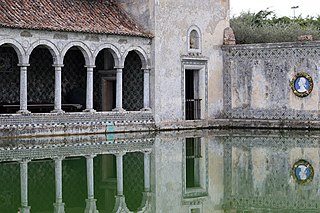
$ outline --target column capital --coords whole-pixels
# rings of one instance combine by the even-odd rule
[[[52,67],[60,67],[60,68],[64,67],[64,64],[53,64]]]
[[[85,155],[86,160],[87,159],[91,159],[92,157],[92,159],[97,156],[96,154],[92,154],[90,155]]]
[[[29,67],[31,65],[29,64],[23,63],[21,64],[17,64],[17,66],[22,67]]]
[[[92,69],[96,67],[95,65],[86,65],[83,67],[88,68],[92,68]]]
[[[123,151],[120,152],[115,153],[113,154],[117,157],[121,157],[125,155],[127,153]]]
[[[120,66],[116,66],[113,68],[117,70],[120,69],[124,69],[124,67]]]
[[[52,158],[55,162],[56,161],[62,160],[61,161],[65,159],[65,157],[63,156],[56,156]]]
[[[32,160],[28,159],[20,159],[18,162],[21,164],[26,164],[30,162]]]
[[[116,73],[122,73],[123,72],[123,68],[116,68]]]

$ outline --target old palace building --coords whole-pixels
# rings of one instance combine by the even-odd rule
[[[183,1],[162,1],[80,0],[1,0],[0,16],[0,127],[5,128],[34,125],[43,130],[36,131],[26,130],[25,134],[41,132],[46,135],[44,126],[58,124],[63,126],[82,125],[96,125],[97,131],[107,123],[117,130],[141,130],[174,126],[186,120],[198,120],[198,126],[207,125],[208,118],[220,113],[222,109],[222,82],[215,82],[215,78],[222,78],[222,59],[221,48],[223,37],[223,31],[228,25],[228,15],[229,5],[228,1],[207,0],[200,3],[187,3]],[[55,129],[56,133],[74,133],[74,129],[67,130]],[[209,85],[214,82],[214,90]]]

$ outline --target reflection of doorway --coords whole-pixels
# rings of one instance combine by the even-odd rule
[[[196,187],[200,187],[200,161],[202,157],[201,154],[201,142],[199,138],[186,138],[186,187],[189,188]]]
[[[116,107],[116,83],[115,79],[111,78],[103,78],[101,79],[102,89],[101,93],[102,95],[102,111],[110,111]]]
[[[115,155],[108,154],[104,154],[102,155],[101,156],[101,173],[102,171],[101,178],[101,182],[102,181],[100,185],[101,198],[103,197],[105,198],[98,201],[102,204],[99,209],[100,211],[98,212],[110,212],[114,209],[115,203],[115,197],[117,194],[117,180],[116,163],[116,159]],[[101,211],[104,210],[106,211]]]

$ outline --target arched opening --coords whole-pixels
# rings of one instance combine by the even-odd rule
[[[115,63],[114,58],[110,51],[108,49],[104,49],[99,52],[96,58],[95,63],[96,66],[94,70],[94,109],[98,111],[110,111],[116,107],[116,71],[114,68]]]
[[[143,108],[143,90],[144,74],[142,68],[141,70],[142,64],[141,60],[138,54],[134,51],[130,51],[127,56],[125,60],[123,72],[123,108],[128,111],[137,111]]]
[[[80,49],[76,47],[72,47],[65,54],[63,62],[64,66],[62,69],[62,92],[61,96],[62,100],[62,109],[67,112],[73,112],[82,111],[86,106],[86,76],[85,59]]]
[[[199,38],[200,38],[199,34],[196,30],[192,30],[190,33],[189,39],[189,43],[190,49],[199,49],[200,47],[200,43]]]
[[[53,58],[50,52],[46,47],[42,46],[38,46],[31,53],[29,61],[30,67],[28,67],[27,77],[28,99],[28,110],[34,113],[48,113],[54,109],[53,102],[54,104],[54,81],[55,77],[53,65]]]
[[[19,110],[20,94],[20,70],[17,64],[19,63],[18,56],[13,47],[7,44],[5,44],[0,46],[0,89],[1,93],[0,94],[0,113],[15,113]]]

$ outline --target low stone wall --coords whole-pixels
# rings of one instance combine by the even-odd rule
[[[320,63],[320,42],[310,42],[306,43],[289,43],[267,44],[235,45],[223,46],[224,60],[224,74],[223,78],[224,86],[224,113],[220,114],[220,118],[234,119],[282,121],[287,120],[306,122],[319,120],[319,111],[320,101],[319,97]],[[293,87],[299,88],[298,81],[300,75],[309,76],[313,82],[313,89],[308,91],[295,94]],[[308,90],[312,85],[308,80]]]
[[[7,114],[0,115],[0,137],[32,136],[49,135],[83,134],[104,133],[132,132],[137,131],[148,131],[156,129],[152,113],[150,112],[124,112],[120,113],[116,112],[98,112],[96,113],[72,113],[56,114],[52,113],[38,114]]]

